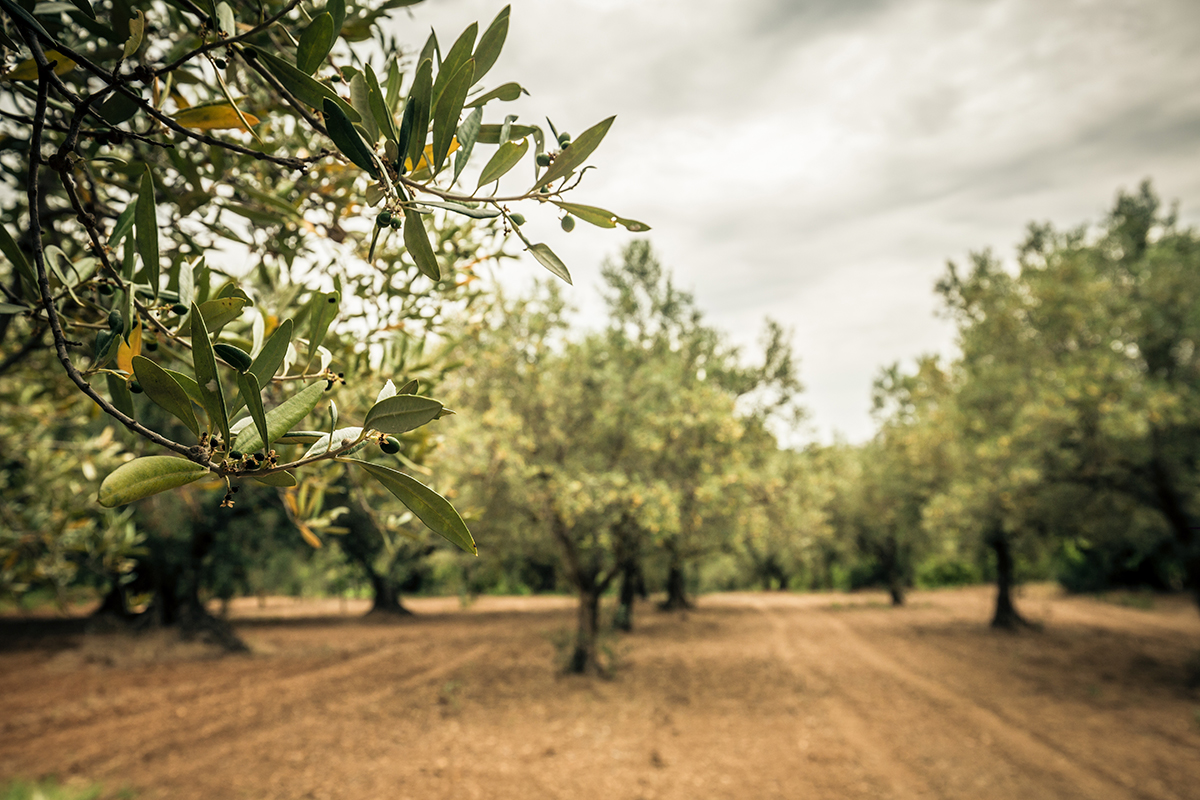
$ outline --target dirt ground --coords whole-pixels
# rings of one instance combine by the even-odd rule
[[[704,597],[694,612],[667,614],[639,607],[635,633],[610,640],[621,666],[612,680],[565,678],[554,673],[555,644],[572,624],[571,601],[564,598],[484,598],[464,610],[456,599],[411,600],[419,615],[396,623],[357,619],[360,606],[275,600],[262,610],[253,599],[235,604],[232,614],[253,655],[216,658],[203,645],[180,645],[160,635],[58,633],[33,639],[15,622],[0,626],[0,779],[46,777],[101,782],[110,794],[131,788],[138,798],[422,798],[1023,798],[1200,798],[1200,694],[1184,686],[1185,665],[1200,646],[1200,617],[1184,598],[1160,598],[1147,610],[1027,588],[1019,600],[1024,613],[1044,624],[1042,629],[1006,635],[988,630],[988,589],[916,592],[903,610],[887,608],[882,595],[730,594]]]

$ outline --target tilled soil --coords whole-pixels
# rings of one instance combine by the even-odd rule
[[[413,600],[416,617],[385,621],[352,617],[358,607],[276,600],[262,610],[253,599],[236,604],[232,615],[254,654],[218,658],[202,644],[180,645],[166,634],[62,634],[30,639],[9,622],[0,629],[0,777],[101,781],[110,795],[129,788],[140,798],[740,798],[1134,798],[1181,800],[1200,797],[1200,693],[1185,687],[1186,666],[1200,645],[1200,617],[1184,598],[1163,598],[1149,611],[1029,589],[1020,607],[1043,627],[1012,634],[988,630],[990,592],[977,588],[912,594],[907,608],[890,609],[879,595],[730,594],[704,597],[695,611],[669,614],[639,607],[634,633],[608,640],[619,666],[610,680],[562,677],[555,672],[556,648],[574,621],[566,598],[486,598],[463,610],[456,600]]]

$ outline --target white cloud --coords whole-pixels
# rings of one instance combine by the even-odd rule
[[[793,327],[815,425],[827,438],[835,428],[856,439],[869,435],[869,393],[872,377],[886,363],[952,347],[952,330],[931,314],[938,304],[931,288],[947,260],[987,246],[1008,255],[1029,220],[1050,220],[1066,226],[1102,217],[1116,191],[1151,175],[1163,197],[1183,199],[1185,219],[1200,220],[1200,163],[1194,158],[1195,132],[1200,124],[1200,48],[1194,47],[1200,7],[1191,0],[1099,0],[958,2],[954,0],[841,0],[728,2],[529,0],[514,4],[508,49],[491,75],[496,82],[519,78],[534,95],[510,106],[528,119],[549,115],[575,133],[610,113],[619,115],[578,198],[651,223],[654,246],[715,321],[740,342],[753,342],[767,313]],[[578,303],[596,313],[598,265],[630,237],[581,225],[568,237],[547,214],[529,221],[573,269]],[[504,4],[493,0],[445,0],[416,6],[398,32],[418,42],[432,23],[447,42],[473,19],[485,25]]]

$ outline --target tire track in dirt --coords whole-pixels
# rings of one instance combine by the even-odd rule
[[[828,675],[822,674],[817,682],[812,680],[813,672],[801,669],[798,665],[798,658],[786,634],[787,626],[785,618],[760,598],[752,598],[752,606],[766,617],[773,630],[772,643],[785,668],[797,679],[806,680],[822,697],[822,702],[827,709],[826,717],[834,723],[843,739],[851,745],[880,784],[890,789],[890,796],[898,799],[934,796],[926,781],[894,757],[890,750],[880,738],[872,734],[868,721],[838,695]]]
[[[1019,672],[1006,669],[1002,675],[996,669],[995,650],[979,648],[979,642],[938,639],[931,641],[908,638],[901,647],[894,638],[886,654],[868,640],[878,622],[874,621],[865,635],[840,619],[829,617],[826,621],[837,627],[839,637],[875,666],[910,684],[921,683],[926,691],[949,693],[993,715],[1005,724],[1023,731],[1046,747],[1145,800],[1182,800],[1190,794],[1171,790],[1155,761],[1126,762],[1127,753],[1105,732],[1120,722],[1105,714],[1101,727],[1093,727],[1093,736],[1077,736],[1080,726],[1089,724],[1078,717],[1095,709],[1060,696],[1061,687],[1041,688],[1031,696]],[[1194,739],[1168,727],[1162,720],[1140,719],[1133,727],[1139,732],[1153,730],[1153,736],[1180,749],[1174,751],[1155,748],[1155,757],[1168,760],[1195,756]],[[992,671],[997,681],[1004,681],[1014,702],[1006,705],[998,699],[1005,691],[973,692],[969,677]],[[1151,631],[1133,630],[1142,637],[1159,638],[1175,632],[1175,627],[1163,625]],[[1158,786],[1135,785],[1133,775],[1156,775]],[[1042,724],[1036,728],[1021,723],[1033,710]],[[1054,726],[1052,710],[1058,711],[1059,719],[1074,717],[1073,724]],[[1019,660],[1021,651],[1009,650],[1008,654]],[[1024,658],[1037,657],[1026,648]],[[1144,757],[1147,748],[1135,748]]]
[[[167,740],[155,735],[156,744],[164,748],[190,746],[201,729],[208,735],[216,735],[220,731],[237,731],[245,726],[241,720],[230,720],[224,712],[231,708],[243,708],[247,697],[260,707],[282,697],[284,701],[275,711],[285,716],[289,709],[309,703],[314,696],[352,676],[362,674],[382,662],[401,661],[418,675],[429,666],[422,660],[414,664],[414,644],[405,638],[326,658],[311,664],[298,664],[291,659],[270,664],[270,672],[263,672],[263,660],[253,659],[246,663],[245,680],[216,684],[211,676],[193,676],[199,665],[189,664],[184,671],[191,674],[189,690],[182,690],[178,676],[172,676],[155,686],[147,687],[139,694],[140,702],[136,710],[129,710],[127,697],[122,699],[122,706],[105,708],[109,704],[101,702],[87,713],[74,715],[68,720],[56,719],[38,744],[40,748],[60,749],[73,754],[67,769],[90,770],[110,760],[113,742],[123,742],[122,750],[144,752],[146,731],[156,729],[154,722],[174,716],[177,709],[203,708],[202,714],[221,714],[221,720],[204,728],[181,724]],[[270,695],[264,697],[261,688],[264,684],[273,687]],[[87,730],[86,745],[79,742],[80,730]]]
[[[1146,800],[1179,800],[1174,794],[1147,792],[1126,786],[1098,764],[1074,764],[1072,755],[982,705],[904,667],[869,644],[844,621],[821,610],[787,618],[760,600],[755,606],[773,620],[781,654],[796,668],[796,654],[787,644],[788,635],[811,638],[818,633],[824,660],[803,665],[831,686],[831,691],[843,693],[842,706],[862,708],[873,704],[858,695],[855,685],[828,668],[829,663],[860,665],[907,690],[910,703],[923,699],[925,707],[934,706],[938,713],[956,718],[980,738],[998,745],[994,752],[1003,756],[1020,775],[1043,774],[1065,789],[1069,787],[1078,796],[1088,798],[1142,798]],[[890,776],[895,797],[952,796],[933,789],[928,782],[905,766],[900,752],[880,736],[872,733],[868,718],[860,712],[838,721],[847,735],[876,752],[868,757],[874,768]],[[1039,787],[1048,785],[1047,781],[1038,781]]]
[[[1009,749],[1034,755],[1033,764],[1052,765],[1078,787],[1087,789],[1088,797],[1125,796],[1153,800],[1184,800],[1174,794],[1128,786],[1103,764],[1088,760],[1079,754],[1066,749],[1050,738],[1007,717],[1001,710],[956,692],[943,683],[929,679],[903,666],[898,659],[886,656],[869,644],[843,620],[828,617],[823,621],[833,624],[842,643],[863,663],[919,691],[932,700],[949,708],[980,728],[985,728]],[[1096,780],[1098,774],[1104,781]]]
[[[184,785],[198,786],[198,780],[218,764],[227,769],[230,764],[242,762],[251,770],[257,756],[302,733],[293,729],[293,720],[284,708],[275,719],[250,726],[239,720],[219,719],[201,727],[182,732],[179,739],[157,743],[155,747],[115,756],[97,767],[106,772],[120,773],[142,761],[156,759],[183,748],[188,750],[187,767],[174,772]],[[386,697],[400,693],[440,679],[485,655],[493,646],[489,643],[481,643],[455,656],[421,668],[397,681],[388,683],[386,688],[367,694],[351,692],[352,701],[339,703],[339,717],[349,717]],[[303,677],[313,682],[302,698],[297,698],[294,705],[304,705],[310,696],[329,690],[328,672],[319,676],[309,673]],[[379,685],[379,677],[359,671],[358,675],[373,685]],[[209,793],[197,790],[196,797],[208,797]]]

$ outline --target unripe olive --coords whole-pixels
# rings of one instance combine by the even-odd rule
[[[104,296],[109,296],[113,294],[115,290],[111,284],[103,283],[98,286],[98,293]]]
[[[131,380],[128,385],[129,391],[134,394],[139,394],[143,392],[143,388],[137,380]]]
[[[382,210],[376,218],[376,225],[381,228],[386,227],[391,224],[393,220],[393,216],[389,210]]]
[[[561,147],[565,147],[569,145],[571,138],[570,134],[566,132],[563,132],[558,135],[558,142]]]
[[[225,59],[221,58],[215,58],[214,61],[214,65],[219,69],[223,70],[227,68],[227,63]]]
[[[107,323],[110,330],[115,331],[122,330],[124,325],[123,318],[120,312],[114,309],[109,312]]]
[[[213,345],[214,353],[231,366],[241,372],[245,372],[249,369],[253,362],[251,356],[239,347],[225,343],[217,343]]]
[[[389,454],[394,454],[399,452],[400,448],[400,441],[394,437],[389,435],[383,438],[380,442],[380,447],[383,452]]]
[[[550,164],[550,157],[548,153],[539,153],[536,157],[536,162],[538,166],[543,167],[548,167]]]
[[[561,227],[566,232],[571,232],[575,226],[575,221],[573,217],[567,214],[561,221]]]
[[[229,451],[229,458],[234,459],[240,459],[244,457],[242,452],[234,450]]]
[[[525,224],[526,218],[520,212],[509,215],[513,224],[519,226]]]
[[[157,350],[159,345],[156,340],[151,339],[144,342],[144,349],[150,352],[153,352]]]
[[[402,219],[398,217],[393,217],[390,223],[391,228],[394,230],[400,230],[402,226]]]
[[[189,311],[188,307],[180,303],[176,303],[171,308],[172,312],[180,316],[185,315]]]

